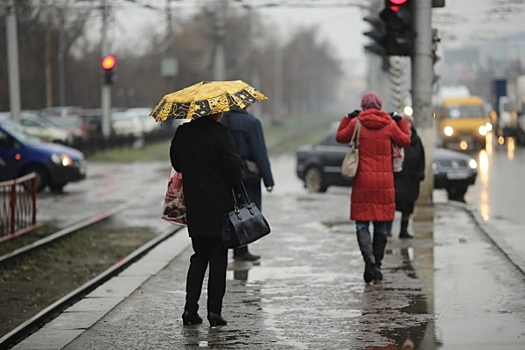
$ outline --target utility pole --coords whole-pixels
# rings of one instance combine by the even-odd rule
[[[52,80],[52,66],[51,33],[51,29],[47,27],[45,34],[45,44],[46,48],[45,52],[46,62],[45,74],[46,78],[46,107],[53,107]]]
[[[166,32],[167,48],[162,59],[161,64],[161,76],[165,78],[168,86],[168,91],[174,90],[176,83],[176,77],[178,73],[178,61],[176,55],[175,43],[174,38],[173,27],[172,23],[173,23],[172,13],[170,4],[172,0],[167,0],[166,5],[166,22],[167,20]]]
[[[20,79],[19,68],[17,26],[16,13],[14,0],[8,0],[7,7],[6,25],[8,72],[9,82],[10,106],[11,116],[14,121],[20,121],[21,102],[20,101]]]
[[[66,9],[62,11],[62,17],[60,21],[59,43],[58,54],[58,69],[59,91],[59,106],[66,106],[65,95],[65,26],[66,16],[68,12],[69,8],[69,0],[66,3]]]
[[[281,121],[282,117],[282,98],[283,90],[282,86],[283,80],[282,81],[283,63],[283,50],[280,45],[276,45],[274,52],[274,75],[273,98],[273,114],[272,121]]]
[[[111,85],[107,84],[106,85],[103,81],[101,91],[101,98],[102,120],[102,131],[104,138],[108,139],[111,134]],[[107,0],[102,0],[102,16],[101,51],[101,61],[109,52],[107,42]]]
[[[260,46],[259,43],[259,31],[255,24],[255,13],[252,7],[248,7],[249,33],[249,44],[250,56],[251,68],[250,85],[254,86],[256,89],[260,90],[261,79],[260,78],[258,61],[257,57],[256,57]],[[251,108],[252,114],[260,118],[262,114],[261,104],[255,103]]]
[[[228,0],[219,0],[218,7],[216,12],[217,16],[217,20],[216,24],[217,28],[213,71],[213,76],[214,80],[220,80],[218,81],[226,80],[226,64],[224,43],[225,39],[225,25],[228,2]]]
[[[433,68],[432,49],[432,30],[431,26],[432,12],[432,2],[427,0],[414,0],[414,28],[416,33],[414,41],[414,52],[412,58],[412,95],[413,113],[417,121],[418,129],[425,151],[426,164],[425,173],[425,180],[421,183],[419,200],[419,204],[433,206],[433,193],[434,185],[432,164],[433,160],[434,134],[434,121],[431,101],[432,93]]]

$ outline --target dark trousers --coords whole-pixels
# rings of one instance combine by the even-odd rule
[[[208,312],[221,314],[222,302],[226,288],[226,277],[228,254],[228,250],[223,247],[221,238],[203,237],[195,237],[190,239],[192,240],[192,246],[195,253],[190,257],[190,265],[188,271],[186,285],[186,301],[185,310],[192,312],[197,312],[199,307],[198,301],[200,297],[205,274],[209,263],[208,293],[207,308]]]

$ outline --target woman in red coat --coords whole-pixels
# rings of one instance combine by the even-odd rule
[[[392,117],[388,113],[381,111],[382,102],[380,96],[373,91],[365,94],[361,102],[362,112],[355,111],[341,120],[336,136],[336,140],[341,143],[349,143],[358,120],[361,125],[358,147],[359,151],[359,166],[352,185],[350,219],[356,221],[357,239],[365,264],[364,281],[368,283],[373,280],[382,280],[383,276],[380,270],[381,262],[383,258],[387,240],[387,222],[394,219],[395,213],[395,195],[392,162],[392,142],[401,148],[410,145],[410,134],[405,121],[399,116]],[[374,225],[374,236],[372,241],[369,229],[370,220]]]

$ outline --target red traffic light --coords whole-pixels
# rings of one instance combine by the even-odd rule
[[[109,70],[113,68],[116,64],[116,60],[114,56],[110,55],[106,55],[103,59],[102,62],[102,66],[105,70]]]
[[[401,6],[406,4],[408,0],[388,0],[388,6],[390,9],[391,10],[395,12],[399,11],[400,7]]]
[[[405,4],[408,0],[389,0],[390,5],[397,5],[397,6]]]

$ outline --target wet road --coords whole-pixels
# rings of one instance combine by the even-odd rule
[[[503,237],[507,239],[510,245],[525,247],[525,218],[523,206],[525,199],[525,146],[518,147],[511,138],[507,143],[501,145],[492,140],[488,144],[488,148],[474,155],[478,162],[478,177],[474,186],[469,187],[465,200],[479,211],[484,220],[501,229]],[[518,230],[520,232],[512,232]]]
[[[393,349],[412,343],[419,349],[525,349],[525,278],[491,243],[463,210],[442,204],[436,204],[434,222],[415,222],[414,228],[422,238],[405,242],[395,239],[388,245],[384,268],[385,282],[366,286],[362,280],[363,263],[355,239],[355,228],[348,220],[349,188],[330,188],[326,194],[307,194],[294,174],[295,161],[291,155],[272,159],[277,186],[272,194],[264,194],[263,210],[272,225],[273,233],[252,246],[252,251],[264,255],[260,265],[231,262],[223,315],[230,321],[227,327],[212,330],[206,325],[183,328],[180,318],[184,296],[185,275],[190,254],[189,249],[172,261],[169,266],[144,284],[113,311],[71,343],[66,349],[176,349],[189,348],[254,349]],[[165,164],[129,165],[90,164],[92,175],[85,183],[67,185],[68,193],[58,197],[45,196],[44,201],[53,201],[64,218],[67,211],[74,212],[73,203],[88,202],[87,208],[99,208],[108,201],[113,204],[135,195],[140,202],[118,220],[124,224],[159,225],[158,213],[167,179]],[[444,204],[445,195],[436,190],[436,202]],[[476,191],[467,195],[467,202],[474,201]]]

